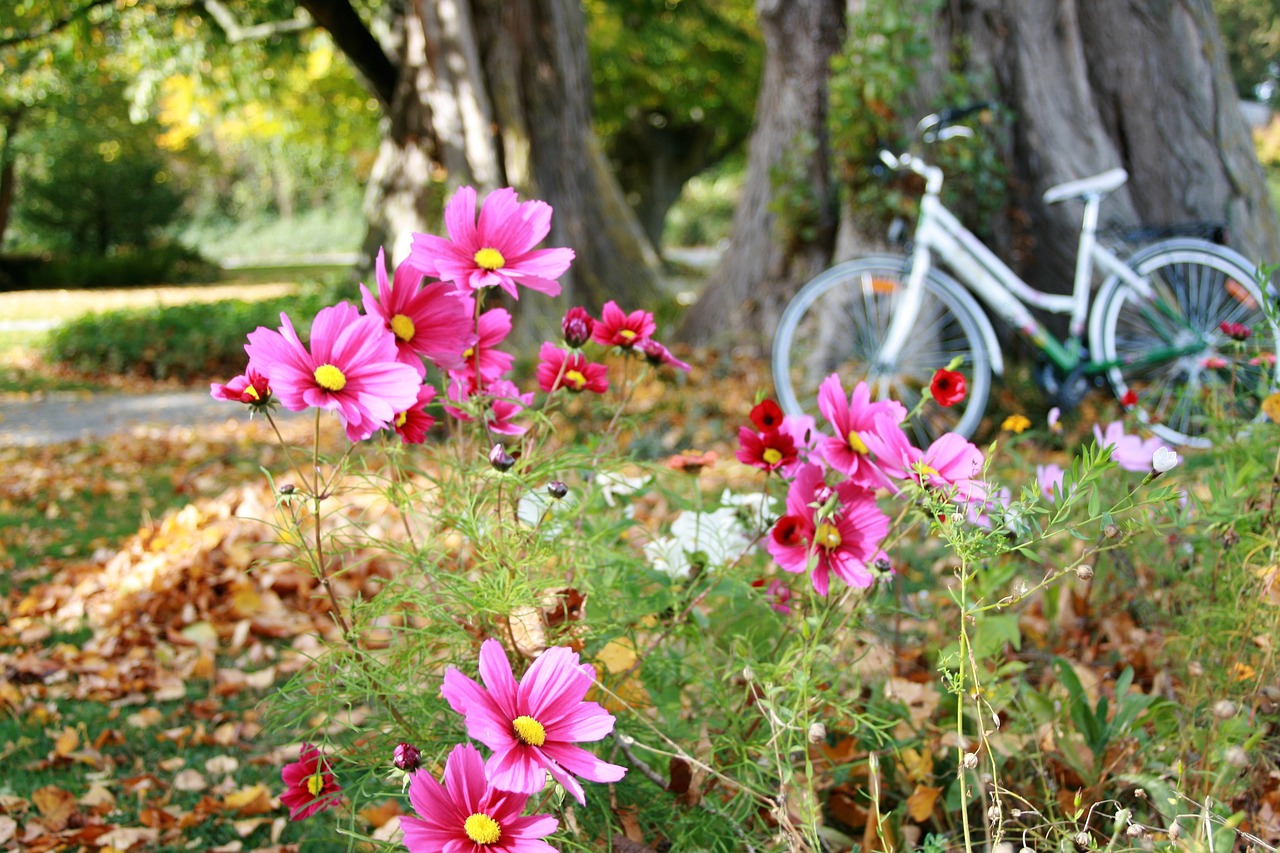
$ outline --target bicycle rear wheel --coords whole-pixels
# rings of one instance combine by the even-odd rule
[[[1128,263],[1152,285],[1153,299],[1144,299],[1118,277],[1107,278],[1099,292],[1090,324],[1095,357],[1115,364],[1106,374],[1118,398],[1131,391],[1137,396],[1136,412],[1152,432],[1168,442],[1204,448],[1212,443],[1207,434],[1215,423],[1260,419],[1260,400],[1276,386],[1275,346],[1277,330],[1262,308],[1264,299],[1254,266],[1234,251],[1202,240],[1163,240],[1132,257]],[[1221,328],[1223,324],[1239,324],[1250,331],[1248,341],[1236,342]]]
[[[930,400],[907,430],[921,447],[949,430],[971,437],[983,415],[990,387],[991,362],[983,332],[990,325],[972,297],[952,281],[933,271],[926,277],[923,301],[910,341],[893,365],[877,365],[877,356],[907,280],[906,259],[888,256],[859,259],[833,267],[806,284],[787,306],[775,335],[772,358],[774,380],[781,407],[789,413],[818,415],[817,390],[824,378],[837,372],[847,392],[859,381],[867,381],[874,399],[894,398],[913,410],[936,371],[958,357],[966,383],[966,398],[947,409]]]

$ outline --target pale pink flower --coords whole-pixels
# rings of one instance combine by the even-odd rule
[[[517,386],[507,380],[496,380],[477,393],[472,387],[455,378],[449,386],[447,398],[457,405],[445,404],[444,408],[451,416],[470,423],[475,418],[459,406],[470,400],[483,406],[487,429],[492,432],[505,435],[522,435],[529,427],[514,423],[513,418],[533,403],[534,393],[521,394]]]
[[[277,331],[261,327],[249,334],[245,350],[254,366],[266,373],[273,393],[285,408],[298,412],[312,406],[337,412],[345,424],[348,437],[354,441],[363,440],[392,421],[397,414],[415,405],[421,384],[419,374],[410,366],[399,362],[395,339],[378,318],[360,316],[352,304],[345,302],[320,310],[310,329],[310,349],[302,344],[287,314],[281,313],[282,327]]]
[[[899,425],[907,415],[905,407],[897,401],[887,400],[872,402],[869,389],[865,382],[859,382],[847,399],[838,375],[833,373],[820,385],[818,397],[819,410],[831,426],[836,436],[822,439],[820,450],[829,465],[858,484],[874,487],[884,484],[884,476],[875,468],[872,447],[885,431],[901,431]]]
[[[556,848],[540,840],[558,829],[558,819],[546,814],[522,815],[529,795],[499,790],[486,780],[484,762],[478,750],[471,744],[459,744],[453,748],[446,761],[442,783],[423,770],[414,771],[409,784],[409,797],[417,816],[400,816],[404,844],[411,853],[556,853]]]
[[[1122,469],[1134,472],[1145,473],[1150,471],[1154,454],[1161,445],[1159,438],[1153,436],[1145,441],[1135,435],[1126,435],[1123,423],[1117,421],[1107,425],[1104,432],[1096,423],[1092,428],[1099,448],[1111,446],[1111,458]]]
[[[519,299],[518,284],[551,296],[559,295],[561,288],[556,279],[567,270],[574,257],[573,250],[566,248],[533,249],[550,231],[552,208],[543,201],[517,202],[515,189],[505,188],[489,193],[476,220],[476,191],[467,185],[456,192],[445,207],[445,222],[450,240],[426,234],[414,234],[410,260],[426,273],[455,284],[458,292],[464,293],[492,286],[500,286],[515,299]]]
[[[550,647],[535,660],[518,684],[501,643],[493,638],[482,643],[479,659],[479,672],[483,687],[451,666],[446,672],[441,693],[453,710],[465,716],[468,735],[494,750],[484,769],[491,785],[502,790],[528,794],[541,791],[548,773],[580,803],[585,803],[585,794],[576,777],[598,782],[617,782],[627,773],[625,768],[605,762],[576,743],[598,741],[613,731],[614,718],[596,702],[583,701],[596,678],[592,666],[580,664],[577,653],[566,647]]]
[[[865,588],[875,581],[875,573],[870,564],[885,557],[879,546],[889,530],[889,519],[877,507],[873,491],[848,481],[842,482],[833,489],[825,484],[821,467],[811,464],[799,466],[789,489],[786,504],[787,514],[776,522],[767,542],[767,549],[785,572],[801,573],[811,569],[814,589],[820,595],[826,595],[829,589],[829,575],[833,573],[850,586]],[[821,510],[835,496],[834,507],[826,515]]]
[[[384,252],[380,248],[375,267],[379,295],[376,300],[364,284],[359,285],[364,309],[368,316],[380,318],[394,337],[400,362],[413,366],[421,378],[426,372],[422,359],[426,358],[442,369],[462,367],[463,353],[475,340],[470,309],[449,292],[449,286],[441,282],[422,283],[424,272],[406,261],[396,268],[393,281],[389,284],[385,268]]]
[[[1055,463],[1036,465],[1036,476],[1040,491],[1043,497],[1050,502],[1054,502],[1054,493],[1055,487],[1060,493],[1065,477],[1065,470]]]

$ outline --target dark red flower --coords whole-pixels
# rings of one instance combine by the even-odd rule
[[[793,465],[797,460],[797,449],[793,437],[779,430],[771,430],[758,433],[743,425],[739,432],[740,446],[735,455],[742,463],[768,471],[773,471]]]
[[[1242,342],[1248,339],[1251,335],[1251,329],[1240,323],[1224,321],[1220,325],[1220,330],[1229,337],[1234,340]]]
[[[964,400],[966,392],[966,384],[964,376],[957,372],[942,368],[935,372],[931,382],[930,389],[934,400],[942,407],[949,407]]]
[[[337,783],[323,754],[316,746],[304,744],[298,761],[282,767],[281,777],[288,789],[280,796],[280,801],[290,809],[289,820],[302,820],[320,811],[337,806],[341,800],[341,786]]]
[[[771,399],[765,399],[752,408],[749,418],[760,432],[764,432],[778,429],[782,424],[784,415],[779,405]]]
[[[778,519],[772,530],[772,538],[780,545],[793,548],[804,544],[805,522],[803,518],[793,515],[785,515]]]
[[[1134,406],[1138,403],[1138,395],[1133,389],[1129,389],[1121,396],[1120,401],[1121,405],[1126,408],[1130,408]]]
[[[420,751],[412,745],[406,742],[400,742],[394,750],[393,761],[394,766],[403,771],[411,772],[421,767]]]
[[[435,424],[435,418],[426,412],[426,407],[435,397],[436,389],[430,385],[424,385],[419,391],[417,400],[414,406],[407,410],[396,415],[392,422],[393,429],[401,437],[404,444],[422,444],[425,440],[427,431]]]

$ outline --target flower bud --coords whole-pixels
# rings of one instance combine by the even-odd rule
[[[421,767],[420,751],[412,745],[406,742],[401,742],[395,747],[393,758],[393,764],[402,771],[411,772]]]
[[[1145,833],[1145,828],[1139,824],[1130,824],[1126,830],[1126,834],[1131,838],[1141,838]]]
[[[1179,455],[1174,451],[1166,447],[1162,446],[1155,450],[1152,459],[1152,469],[1154,474],[1158,475],[1166,472],[1177,466],[1181,461]]]
[[[1212,710],[1214,716],[1220,719],[1228,719],[1235,716],[1237,712],[1237,708],[1234,703],[1227,699],[1223,699],[1218,701],[1213,705]]]
[[[590,339],[594,328],[595,321],[584,308],[576,306],[568,310],[562,322],[562,330],[565,342],[572,348],[580,348]]]
[[[280,494],[285,495],[293,495],[296,491],[296,487],[292,484],[283,484],[279,490]]]
[[[997,805],[991,805],[987,811],[987,818],[990,823],[997,823],[1001,818],[1001,808]]]
[[[1109,539],[1114,539],[1121,535],[1121,531],[1117,525],[1111,524],[1107,524],[1104,529],[1104,535]]]
[[[511,469],[515,463],[515,459],[506,452],[503,443],[497,443],[493,445],[488,457],[490,463],[494,469],[500,472],[505,472]]]
[[[1081,831],[1075,834],[1074,839],[1076,844],[1082,847],[1088,847],[1091,841],[1091,837],[1089,833],[1085,831]]]
[[[1181,834],[1180,824],[1175,820],[1168,828],[1167,831],[1168,836],[1171,841],[1176,841]]]
[[[815,722],[808,727],[807,737],[810,743],[818,744],[826,739],[826,728],[821,722]]]
[[[975,769],[978,765],[978,758],[975,752],[966,752],[962,760],[963,767],[966,769]]]
[[[550,496],[557,500],[563,499],[568,494],[568,488],[566,484],[558,480],[554,480],[547,484],[547,491]]]
[[[1224,753],[1224,760],[1230,765],[1237,768],[1243,768],[1248,766],[1250,762],[1248,755],[1245,749],[1237,745],[1228,748]]]
[[[1076,568],[1076,575],[1082,580],[1088,580],[1092,579],[1094,575],[1094,571],[1093,567],[1087,564],[1082,564]]]

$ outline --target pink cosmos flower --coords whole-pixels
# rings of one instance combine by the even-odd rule
[[[518,684],[501,642],[490,638],[481,645],[478,668],[483,687],[451,666],[446,672],[441,693],[454,711],[465,715],[468,735],[494,750],[484,769],[491,785],[502,790],[525,794],[536,793],[544,787],[547,772],[582,804],[586,797],[577,777],[597,782],[616,782],[626,774],[626,768],[606,763],[576,743],[598,741],[613,731],[614,718],[597,703],[583,701],[596,676],[591,666],[579,664],[578,654],[567,647],[552,647],[543,652],[529,668]]]
[[[448,398],[455,404],[464,404],[470,399],[483,404],[487,429],[491,432],[506,435],[522,435],[529,427],[514,423],[513,418],[533,403],[534,393],[521,394],[516,386],[508,380],[497,380],[491,383],[482,391],[476,392],[473,387],[455,379],[448,388]],[[444,409],[454,417],[467,423],[475,420],[471,414],[455,405],[445,404]]]
[[[368,316],[380,318],[394,337],[399,361],[415,368],[421,378],[425,375],[424,357],[442,369],[462,367],[462,354],[474,341],[471,311],[455,296],[449,295],[449,286],[439,281],[423,285],[423,272],[406,261],[396,268],[393,282],[389,284],[385,268],[384,252],[380,248],[375,268],[379,295],[376,300],[364,284],[359,285],[364,309]]]
[[[474,342],[463,352],[460,367],[449,371],[450,378],[469,379],[472,385],[483,387],[504,375],[512,366],[514,355],[495,349],[508,335],[513,327],[510,313],[500,307],[483,311],[476,322],[477,333],[473,338]],[[468,326],[474,313],[474,300],[469,297],[454,297],[460,299],[466,310]],[[474,382],[478,367],[480,382]]]
[[[753,588],[765,588],[765,598],[771,609],[782,615],[790,615],[793,609],[789,603],[793,595],[791,589],[780,580],[776,578],[768,580],[761,578],[751,582]]]
[[[515,299],[519,299],[518,284],[551,296],[559,295],[561,288],[556,279],[567,270],[574,257],[574,251],[567,248],[533,249],[549,234],[552,208],[543,201],[517,202],[515,189],[505,188],[489,193],[476,220],[476,191],[467,185],[456,192],[445,207],[445,223],[450,239],[414,233],[410,261],[428,274],[455,283],[458,292],[464,293],[492,286],[500,286]]]
[[[319,311],[310,330],[310,350],[302,344],[288,316],[282,312],[279,332],[262,327],[249,334],[245,350],[253,364],[266,372],[271,389],[284,407],[297,412],[312,406],[337,412],[345,424],[348,437],[353,441],[364,440],[415,404],[421,383],[417,370],[400,362],[394,337],[379,318],[360,316],[354,306],[344,301]]]
[[[735,456],[743,463],[769,472],[788,468],[797,462],[797,450],[794,440],[790,435],[779,430],[771,430],[758,433],[745,425],[738,430],[740,444]]]
[[[889,476],[897,479],[914,481],[927,488],[954,491],[953,498],[958,503],[982,502],[986,499],[989,488],[986,482],[977,478],[984,466],[984,457],[981,450],[956,433],[947,433],[937,439],[923,451],[910,445],[900,429],[896,433],[882,432],[874,446],[879,467]]]
[[[211,396],[215,399],[246,404],[256,408],[265,406],[271,401],[271,393],[267,377],[252,364],[249,364],[245,373],[230,380],[225,384],[211,383]]]
[[[691,372],[691,365],[677,358],[663,345],[652,338],[645,338],[635,345],[635,349],[639,350],[645,357],[648,362],[656,367],[669,366],[686,373]]]
[[[1011,491],[1005,487],[990,493],[984,501],[975,501],[966,505],[965,509],[967,521],[975,526],[990,530],[993,525],[991,513],[1008,509],[1011,501]]]
[[[1036,477],[1042,496],[1050,502],[1054,502],[1054,491],[1056,487],[1060,492],[1065,476],[1065,470],[1055,463],[1036,465]]]
[[[435,397],[436,389],[429,385],[423,385],[419,391],[417,400],[414,406],[407,410],[398,414],[393,421],[392,425],[395,431],[401,437],[403,444],[422,444],[425,440],[427,431],[434,425],[435,421],[434,417],[426,412],[426,407]]]
[[[821,467],[813,464],[799,466],[787,496],[787,514],[776,522],[767,542],[767,549],[785,572],[801,573],[812,568],[811,579],[816,593],[826,596],[829,589],[829,575],[833,573],[850,586],[866,588],[876,580],[876,573],[871,564],[887,557],[878,545],[888,533],[890,519],[879,510],[872,491],[849,481],[842,482],[833,489],[825,484]],[[826,515],[821,512],[833,495],[837,498],[833,509]]]
[[[1161,446],[1159,438],[1153,436],[1145,441],[1135,435],[1125,435],[1123,423],[1117,421],[1107,425],[1104,432],[1096,423],[1092,428],[1099,448],[1111,446],[1111,457],[1122,469],[1134,472],[1145,473],[1151,470],[1151,463],[1154,453]]]
[[[907,411],[901,403],[891,400],[871,402],[870,391],[865,382],[859,382],[846,400],[838,374],[833,373],[821,383],[818,396],[819,410],[832,427],[835,437],[823,439],[820,446],[821,453],[832,468],[848,476],[853,482],[873,488],[884,483],[884,476],[875,468],[872,447],[882,432],[901,432],[899,425],[906,417]]]
[[[606,347],[616,346],[626,349],[630,349],[653,334],[657,327],[652,314],[642,310],[637,310],[627,315],[612,299],[603,306],[600,320],[596,322],[592,334],[592,340]]]
[[[318,748],[304,743],[298,761],[284,766],[280,772],[287,789],[280,797],[281,802],[290,808],[289,820],[302,820],[318,812],[337,806],[341,801],[341,787],[334,778],[327,760]]]
[[[423,771],[414,772],[409,785],[409,798],[418,816],[402,816],[399,821],[409,853],[556,853],[556,849],[540,839],[557,830],[558,819],[544,814],[521,816],[529,796],[497,789],[486,780],[484,762],[478,750],[471,744],[459,744],[453,748],[446,761],[442,784]]]
[[[543,342],[539,352],[540,362],[536,370],[539,386],[546,394],[562,388],[575,392],[589,391],[602,394],[609,389],[606,365],[589,362],[580,351],[566,352],[550,342]]]

